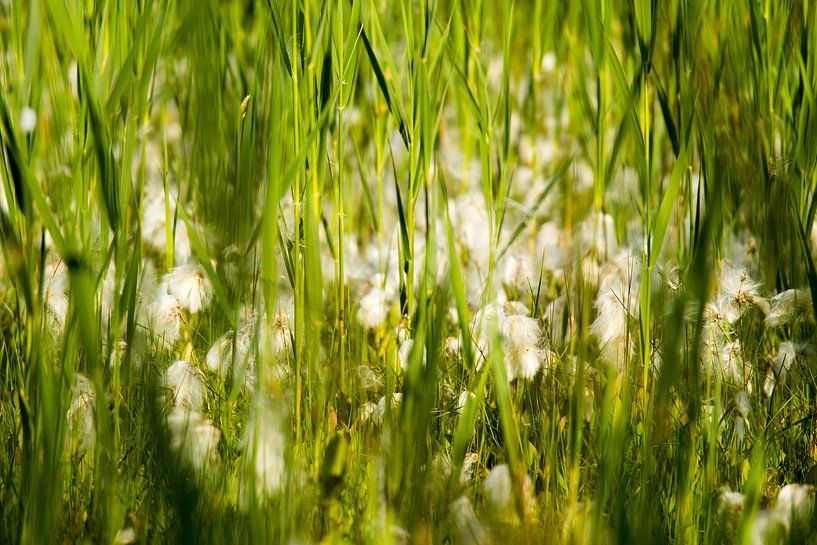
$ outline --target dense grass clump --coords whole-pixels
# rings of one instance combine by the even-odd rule
[[[587,543],[815,543],[817,466],[817,275],[813,255],[817,247],[817,15],[811,2],[679,0],[586,1],[381,0],[153,1],[0,0],[0,543]]]

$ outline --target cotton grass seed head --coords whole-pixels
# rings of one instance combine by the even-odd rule
[[[765,301],[759,295],[760,284],[754,281],[746,270],[741,268],[733,268],[727,265],[723,269],[719,277],[719,289],[717,299],[717,305],[729,324],[734,324],[748,308],[754,305],[759,305],[765,307]]]
[[[160,294],[154,300],[151,305],[149,311],[149,323],[148,327],[154,338],[161,346],[167,347],[171,347],[180,339],[182,320],[182,306],[176,297],[166,293]]]
[[[500,464],[492,468],[482,484],[483,493],[493,513],[502,521],[512,523],[519,523],[514,492],[514,484],[510,468],[507,464]],[[534,513],[535,507],[532,482],[527,474],[522,474],[521,479],[521,496],[523,511],[527,518]]]
[[[543,362],[544,352],[540,349],[541,331],[538,323],[535,319],[524,316],[506,316],[502,321],[501,328],[506,367],[509,381],[518,377],[528,380],[532,380],[540,370]]]
[[[199,412],[183,406],[175,406],[167,416],[167,425],[170,436],[170,448],[179,456],[181,463],[200,474],[217,456],[217,446],[221,437],[221,433],[208,418]]]
[[[74,382],[71,389],[71,402],[67,412],[68,430],[66,441],[68,450],[75,454],[87,452],[94,446],[96,438],[96,422],[95,418],[96,406],[96,396],[94,387],[89,378],[81,373],[77,373],[74,378]]]
[[[210,306],[213,295],[213,287],[203,267],[199,265],[188,264],[174,268],[162,281],[163,290],[176,298],[180,306],[192,314],[196,314]]]
[[[273,407],[273,401],[259,394],[256,398],[241,441],[241,447],[244,455],[245,465],[241,482],[239,505],[246,509],[252,500],[251,494],[254,490],[255,501],[262,503],[278,494],[285,484],[286,472],[286,438],[282,431],[283,419],[281,412]]]
[[[771,298],[770,305],[770,309],[765,319],[765,324],[769,327],[775,328],[800,322],[815,322],[814,311],[810,291],[807,289],[790,289],[782,292]]]
[[[167,390],[168,401],[173,407],[199,410],[204,404],[206,391],[201,373],[196,367],[183,360],[177,360],[164,372],[163,385]]]
[[[381,327],[385,323],[389,313],[390,301],[388,295],[384,289],[376,285],[371,287],[367,293],[361,299],[357,314],[358,322],[366,329],[375,329]]]

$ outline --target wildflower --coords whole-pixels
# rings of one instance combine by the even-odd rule
[[[519,377],[528,380],[532,380],[541,368],[543,359],[543,352],[539,347],[541,336],[540,328],[536,320],[528,317],[515,315],[505,317],[502,321],[503,348],[505,352],[505,361],[509,381]]]
[[[612,216],[599,212],[589,214],[578,230],[579,238],[579,242],[584,250],[597,257],[604,259],[615,254],[617,250],[617,245],[615,228],[615,224]]]
[[[128,545],[137,542],[138,538],[137,532],[131,525],[118,531],[114,539],[114,545]]]
[[[288,296],[278,297],[272,312],[267,311],[263,329],[262,332],[261,345],[269,351],[269,356],[275,360],[285,360],[288,354],[290,354],[292,349],[292,332],[294,328],[294,300]]]
[[[172,409],[167,418],[167,424],[170,435],[170,447],[180,458],[183,464],[191,468],[197,472],[201,472],[215,456],[218,443],[220,439],[221,433],[208,418],[195,410],[181,406],[177,406]]]
[[[452,226],[458,242],[467,252],[468,261],[474,263],[481,271],[486,268],[490,253],[489,217],[482,194],[476,191],[460,194],[455,200],[449,202]]]
[[[37,124],[37,114],[35,110],[28,106],[26,106],[21,110],[19,122],[20,131],[24,134],[32,134]]]
[[[382,396],[375,407],[372,417],[374,421],[377,425],[381,425],[385,418],[387,406],[387,396]],[[401,405],[403,393],[395,392],[392,396],[389,404],[392,411],[396,410]]]
[[[69,301],[68,288],[69,290],[69,281],[67,269],[62,261],[55,264],[48,264],[44,272],[44,295],[48,329],[54,339],[58,338],[64,327],[68,311]]]
[[[768,304],[758,295],[759,284],[753,280],[745,269],[732,268],[727,266],[723,270],[719,278],[719,291],[717,299],[717,306],[722,312],[728,324],[734,324],[750,306],[755,305],[765,309]]]
[[[504,311],[497,306],[489,303],[477,311],[472,318],[470,326],[472,340],[476,346],[476,352],[475,356],[478,369],[483,364],[489,353],[490,341],[492,335],[499,332],[500,324],[504,317]]]
[[[410,358],[414,345],[415,344],[413,339],[407,339],[401,345],[398,351],[398,361],[403,372],[407,372],[411,363]],[[423,353],[423,357],[422,361],[424,367],[426,363],[426,351],[425,346],[422,347]]]
[[[456,405],[456,409],[458,413],[462,413],[465,407],[467,400],[476,398],[475,394],[467,390],[463,390],[457,397]]]
[[[377,413],[377,405],[372,402],[365,402],[358,410],[358,414],[357,418],[359,422],[364,423],[374,422],[376,411]]]
[[[224,380],[231,376],[233,380],[242,380],[245,388],[251,389],[255,382],[255,354],[251,346],[252,332],[250,328],[244,328],[236,337],[233,331],[229,331],[216,340],[206,354],[205,363],[209,370],[219,374]]]
[[[68,423],[68,434],[67,439],[68,449],[73,453],[83,453],[93,448],[96,438],[96,422],[95,418],[96,398],[94,387],[89,378],[81,373],[76,373],[71,390],[72,400],[66,415]]]
[[[562,248],[562,239],[563,235],[561,229],[553,222],[545,222],[540,228],[536,238],[536,255],[545,271],[549,271],[555,276],[559,276],[559,272],[563,269],[565,257]]]
[[[747,384],[751,370],[745,366],[741,354],[741,346],[739,341],[734,341],[724,345],[720,350],[719,355],[721,370],[724,381],[732,384],[739,385]]]
[[[773,357],[771,367],[768,372],[764,386],[764,393],[767,397],[771,396],[778,382],[784,382],[795,364],[813,363],[815,355],[815,347],[809,344],[800,344],[787,341],[780,344],[777,354]]]
[[[460,543],[465,543],[475,545],[486,545],[492,543],[490,534],[478,518],[468,497],[461,496],[449,504],[449,511],[454,521]]]
[[[518,521],[515,507],[514,488],[510,467],[506,464],[501,464],[492,468],[483,483],[483,491],[492,510],[500,519],[508,521]],[[534,509],[533,488],[529,477],[525,474],[523,478],[521,494],[522,498],[523,509],[526,515],[531,515]]]
[[[363,390],[370,390],[379,386],[383,383],[381,380],[372,368],[367,365],[359,365],[357,368],[357,374],[360,386]]]
[[[178,300],[174,296],[167,294],[160,294],[153,302],[150,307],[149,314],[149,328],[155,340],[165,347],[169,347],[175,344],[180,338],[182,318],[182,308]]]
[[[169,400],[173,406],[178,407],[198,410],[203,406],[205,398],[205,387],[199,370],[184,360],[179,360],[174,363],[165,371],[163,383],[164,387],[169,390]]]
[[[213,287],[209,280],[203,267],[199,265],[183,265],[173,269],[163,280],[164,291],[178,299],[180,306],[194,315],[209,306],[213,296]]]
[[[776,295],[771,299],[769,312],[765,319],[765,324],[769,327],[778,327],[793,324],[799,321],[806,321],[815,322],[814,311],[810,292],[805,289],[790,289]]]
[[[257,501],[261,502],[276,495],[283,487],[286,474],[285,456],[286,440],[281,427],[282,416],[279,411],[274,409],[270,401],[262,396],[257,396],[252,412],[248,420],[244,435],[241,442],[245,456],[246,474],[242,484],[244,491],[241,498],[242,506],[246,506],[249,499],[246,493],[254,490]],[[252,481],[246,480],[252,474]]]
[[[504,258],[503,263],[501,277],[503,286],[508,293],[518,296],[531,292],[535,292],[539,281],[538,274],[534,272],[534,267],[528,255],[521,252],[517,252],[508,255]]]
[[[736,518],[742,512],[744,504],[744,495],[738,492],[731,491],[727,488],[721,490],[719,495],[718,508],[719,512],[722,517]]]
[[[748,543],[755,545],[761,545],[778,543],[782,543],[785,536],[785,528],[775,511],[764,509],[757,513],[750,527]]]
[[[145,189],[142,225],[142,239],[147,246],[159,254],[164,255],[167,249],[167,237],[166,224],[168,217],[166,207],[166,198],[170,200],[170,213],[169,217],[174,223],[172,227],[174,259],[175,263],[184,264],[192,258],[192,249],[187,231],[187,224],[181,220],[176,220],[176,203],[172,196],[165,196],[164,187],[156,182],[147,185]]]
[[[458,337],[449,336],[445,339],[444,346],[444,352],[446,356],[452,359],[456,359],[460,353],[461,347],[461,343]]]
[[[376,329],[383,325],[388,316],[390,303],[386,291],[378,286],[373,286],[361,299],[357,315],[358,320],[365,329]]]
[[[743,441],[747,430],[749,429],[749,422],[748,417],[751,411],[751,406],[749,396],[746,391],[740,391],[735,395],[736,409],[736,415],[735,428],[739,441]]]
[[[540,69],[542,73],[547,75],[552,74],[555,70],[557,66],[557,59],[556,54],[552,51],[546,51],[542,56],[540,64]]]
[[[617,364],[621,369],[624,362],[622,358],[625,354],[629,317],[637,311],[636,306],[639,299],[639,285],[637,279],[628,277],[620,271],[605,275],[599,288],[599,292],[594,304],[597,314],[595,319],[590,327],[590,331],[602,347],[602,353],[607,361]]]
[[[782,523],[787,529],[812,521],[815,507],[815,486],[808,484],[787,484],[780,489],[777,496],[775,507],[775,511]]]

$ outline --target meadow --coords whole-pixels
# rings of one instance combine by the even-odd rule
[[[190,1],[0,0],[0,543],[179,543],[722,544],[817,543],[817,267],[817,6],[809,0],[298,0]]]

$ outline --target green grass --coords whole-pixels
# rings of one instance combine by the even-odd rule
[[[814,487],[817,483],[817,401],[815,219],[817,208],[817,15],[811,1],[585,0],[578,2],[450,0],[297,0],[104,3],[64,0],[0,2],[0,543],[738,543],[812,543],[816,538]],[[783,291],[801,289],[783,324],[771,320]],[[806,498],[796,517],[785,509],[789,483]],[[183,378],[166,376],[177,359],[191,364]],[[742,505],[731,509],[726,490],[741,492]]]

